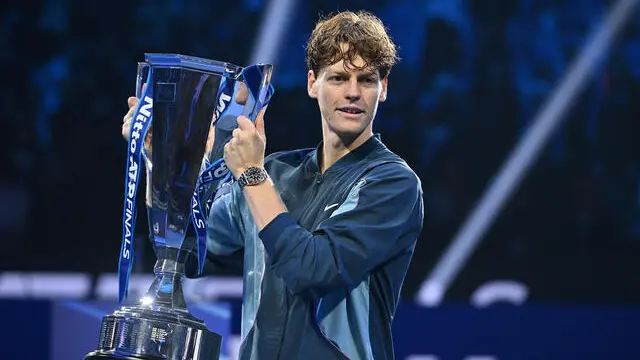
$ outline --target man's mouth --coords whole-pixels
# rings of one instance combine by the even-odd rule
[[[344,112],[350,114],[360,114],[364,112],[364,111],[358,108],[354,107],[341,107],[343,108],[338,108],[339,111]]]

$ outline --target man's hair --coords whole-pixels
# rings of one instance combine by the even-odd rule
[[[356,70],[361,70],[368,67],[378,70],[381,77],[386,77],[398,59],[395,45],[388,35],[385,27],[380,19],[371,13],[364,11],[356,12],[347,11],[334,14],[327,18],[321,18],[316,25],[310,37],[306,47],[306,62],[308,70],[312,70],[317,77],[321,69],[343,60],[346,68]],[[355,58],[359,55],[366,64],[360,68],[354,65]],[[346,51],[342,50],[341,44],[349,45]]]

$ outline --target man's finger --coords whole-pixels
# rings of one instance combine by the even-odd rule
[[[138,104],[138,99],[135,97],[129,97],[127,100],[128,105],[130,109],[134,107]]]
[[[123,123],[130,122],[133,117],[133,114],[135,110],[135,107],[131,107],[128,112],[127,112],[123,118]]]
[[[246,105],[249,95],[249,93],[245,83],[243,82],[239,82],[238,87],[238,89],[236,93],[234,101],[240,105]]]
[[[247,131],[255,130],[255,127],[253,123],[246,117],[242,115],[239,115],[237,119],[238,127],[240,130]]]
[[[130,133],[130,123],[124,123],[122,127],[122,136],[126,139],[124,140],[128,140]]]

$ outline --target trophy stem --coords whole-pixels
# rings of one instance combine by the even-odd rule
[[[164,311],[181,312],[186,316],[191,317],[188,311],[183,291],[183,281],[185,277],[185,266],[183,262],[178,261],[168,258],[161,258],[156,261],[154,268],[156,277],[146,294],[140,299],[139,306],[145,308],[151,308],[158,311]]]

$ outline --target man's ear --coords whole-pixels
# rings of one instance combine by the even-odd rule
[[[386,101],[387,95],[388,81],[388,77],[386,77],[382,79],[381,84],[381,94],[380,92],[379,102],[383,102]]]
[[[308,82],[307,86],[308,94],[311,98],[317,98],[317,91],[315,87],[316,79],[317,81],[315,74],[313,70],[309,70],[308,73]]]

